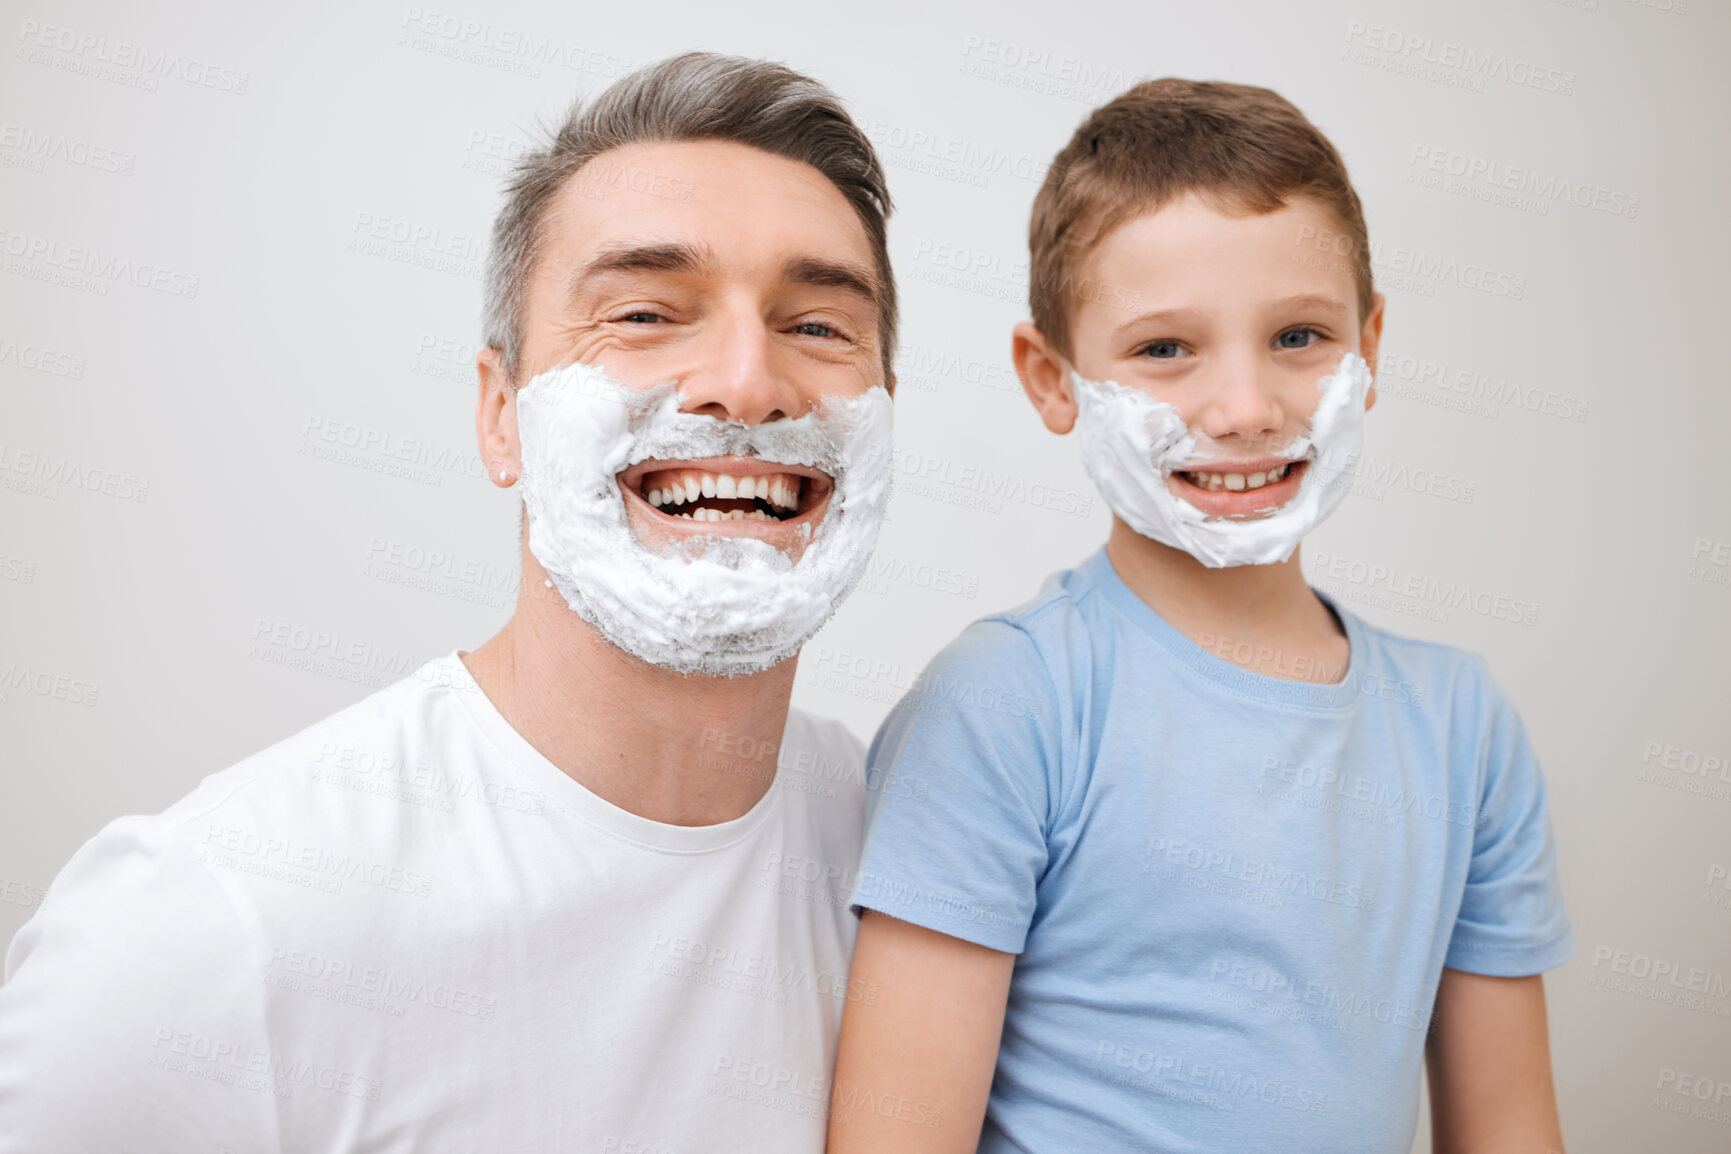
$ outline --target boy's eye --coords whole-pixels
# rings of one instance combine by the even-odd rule
[[[1150,343],[1142,348],[1141,352],[1155,359],[1171,359],[1177,356],[1181,348],[1177,340],[1161,339]]]
[[[1302,338],[1310,337],[1319,340],[1323,339],[1323,334],[1317,329],[1307,326],[1303,326],[1283,332],[1276,338],[1280,347],[1290,349],[1299,349],[1308,347],[1316,341]]]

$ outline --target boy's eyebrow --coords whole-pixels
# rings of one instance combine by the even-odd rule
[[[1313,308],[1331,313],[1343,318],[1351,315],[1348,307],[1333,297],[1320,294],[1300,294],[1273,302],[1268,306],[1272,310],[1295,308]],[[1139,315],[1117,327],[1119,332],[1147,322],[1172,322],[1203,319],[1207,314],[1205,310],[1186,307],[1180,307],[1153,311]]]
[[[1202,318],[1205,314],[1202,310],[1184,307],[1156,310],[1136,316],[1117,327],[1119,332],[1150,321],[1165,322],[1175,322]]]
[[[1318,294],[1300,294],[1274,303],[1272,307],[1279,308],[1295,307],[1302,308],[1314,308],[1344,316],[1350,314],[1348,307],[1334,297]]]

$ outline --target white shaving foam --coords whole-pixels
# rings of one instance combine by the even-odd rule
[[[614,645],[652,664],[682,673],[733,676],[760,672],[792,656],[829,618],[858,583],[875,544],[891,488],[893,406],[887,390],[877,386],[851,401],[829,404],[798,418],[750,426],[681,411],[676,382],[640,390],[613,380],[598,366],[572,364],[537,375],[517,393],[517,419],[523,454],[522,486],[529,527],[529,547],[567,603]],[[701,459],[727,455],[753,456],[765,462],[813,467],[827,473],[835,483],[825,514],[797,562],[762,539],[708,534],[672,543],[660,552],[643,544],[630,526],[616,474],[645,459]]]
[[[1173,493],[1167,484],[1170,474],[1216,458],[1197,449],[1197,440],[1174,406],[1113,381],[1092,382],[1072,371],[1084,463],[1107,505],[1136,532],[1188,553],[1206,566],[1215,568],[1284,562],[1307,533],[1334,511],[1346,494],[1363,441],[1364,400],[1373,381],[1367,363],[1355,352],[1346,353],[1334,372],[1317,382],[1321,394],[1306,435],[1276,451],[1276,455],[1308,461],[1295,497],[1276,510],[1246,518],[1214,518]]]

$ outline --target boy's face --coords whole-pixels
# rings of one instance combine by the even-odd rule
[[[1113,380],[1175,406],[1209,460],[1168,476],[1168,490],[1212,518],[1255,518],[1285,505],[1297,492],[1304,465],[1280,450],[1307,432],[1321,396],[1317,383],[1336,369],[1345,353],[1357,352],[1374,367],[1384,301],[1378,293],[1370,317],[1359,317],[1354,266],[1342,258],[1315,259],[1300,238],[1340,229],[1332,213],[1310,198],[1294,198],[1283,208],[1265,215],[1229,216],[1190,193],[1164,207],[1123,224],[1095,247],[1076,272],[1074,283],[1113,286],[1073,305],[1072,366],[1084,379]],[[1054,405],[1040,405],[1049,428],[1066,433],[1075,418],[1074,400],[1065,392]],[[1375,401],[1374,387],[1365,400],[1367,410]]]

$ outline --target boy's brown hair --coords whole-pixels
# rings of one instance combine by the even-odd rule
[[[1076,270],[1088,253],[1114,229],[1191,191],[1199,192],[1224,213],[1255,215],[1276,211],[1294,196],[1309,196],[1337,215],[1357,284],[1360,321],[1369,315],[1374,290],[1363,211],[1337,150],[1294,105],[1270,89],[1225,82],[1164,78],[1140,83],[1092,113],[1055,158],[1034,203],[1030,226],[1030,304],[1034,326],[1066,357],[1070,357],[1071,303],[1103,289],[1078,282]]]

